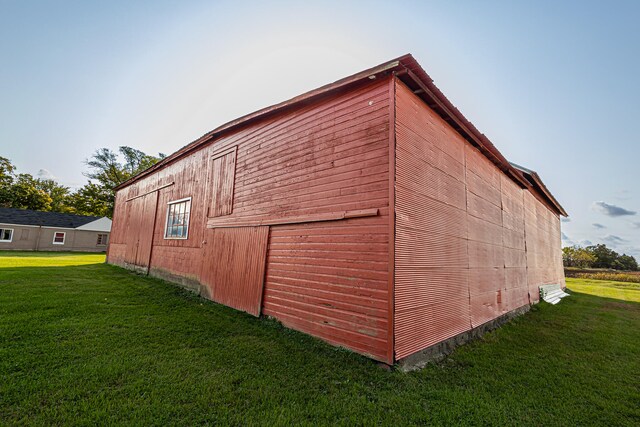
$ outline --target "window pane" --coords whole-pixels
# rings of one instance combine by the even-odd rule
[[[187,238],[187,234],[189,218],[190,200],[181,202],[173,203],[168,206],[167,222],[165,236],[167,238]]]

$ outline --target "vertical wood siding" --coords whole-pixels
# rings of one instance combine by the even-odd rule
[[[265,220],[306,215],[375,208],[380,212],[377,216],[315,223],[271,226],[267,259],[263,312],[279,319],[286,325],[383,361],[392,361],[389,339],[391,325],[388,317],[389,149],[389,79],[379,79],[364,86],[239,129],[184,157],[119,191],[117,195],[109,262],[122,264],[127,247],[132,244],[132,237],[126,232],[127,216],[130,209],[128,198],[168,185],[158,191],[158,203],[151,261],[151,271],[168,273],[199,280],[211,189],[207,182],[211,155],[237,147],[232,210],[225,218]],[[189,236],[187,240],[164,240],[167,202],[192,197]]]
[[[263,290],[265,261],[269,231],[269,227],[239,227],[235,228],[207,229],[207,240],[203,251],[201,281],[206,287],[205,295],[216,302],[247,312],[256,316],[260,316]]]
[[[398,81],[396,91],[396,183],[395,320],[395,358],[399,359],[477,326],[528,303],[537,299],[537,285],[545,283],[564,283],[560,252],[559,218],[528,192],[519,187],[429,108],[403,84]]]
[[[218,155],[211,156],[208,195],[210,199],[207,217],[213,217],[231,214],[233,209],[234,189],[236,161],[236,149]]]

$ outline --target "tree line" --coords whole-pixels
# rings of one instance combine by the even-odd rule
[[[89,168],[84,174],[89,180],[85,185],[74,191],[52,179],[37,178],[27,173],[18,173],[14,164],[7,158],[0,156],[0,207],[5,207],[43,211],[51,211],[83,215],[112,217],[115,198],[114,188],[139,173],[158,162],[166,156],[160,152],[157,156],[149,155],[139,150],[125,146],[120,146],[116,152],[107,148],[102,148],[96,151],[84,164]]]
[[[638,264],[636,260],[633,256],[625,254],[620,254],[603,244],[598,244],[585,247],[577,246],[563,247],[563,262],[565,267],[592,268],[613,269],[617,270],[634,271],[638,271]]]

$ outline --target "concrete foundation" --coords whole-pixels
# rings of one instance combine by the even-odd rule
[[[478,339],[486,333],[498,328],[512,319],[529,311],[531,306],[527,304],[468,331],[455,336],[404,358],[397,362],[398,369],[406,372],[421,369],[431,362],[436,362],[441,360],[452,353],[456,348],[471,341]]]
[[[202,296],[207,297],[206,292],[204,293],[202,292],[206,290],[206,287],[202,286],[199,281],[194,278],[191,278],[175,274],[162,269],[154,268],[149,269],[149,276],[161,279],[178,285],[183,288]]]

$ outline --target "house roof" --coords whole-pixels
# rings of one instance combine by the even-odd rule
[[[44,226],[66,228],[77,228],[95,221],[101,218],[96,216],[84,216],[65,213],[53,212],[46,212],[22,209],[8,208],[0,208],[0,223],[6,224],[25,225]]]
[[[83,225],[77,227],[77,230],[95,231],[102,232],[111,232],[112,220],[106,217],[102,217]]]
[[[453,127],[459,133],[506,174],[523,188],[527,188],[544,201],[559,214],[567,216],[566,211],[551,194],[538,177],[539,185],[532,184],[523,171],[512,165],[500,152],[487,137],[483,134],[469,121],[462,114],[435,85],[430,77],[411,55],[408,54],[300,95],[289,100],[262,109],[222,125],[187,145],[118,186],[116,190],[127,186],[224,135],[239,128],[307,104],[334,94],[345,92],[357,86],[365,84],[371,80],[393,74],[404,83],[431,108]]]

